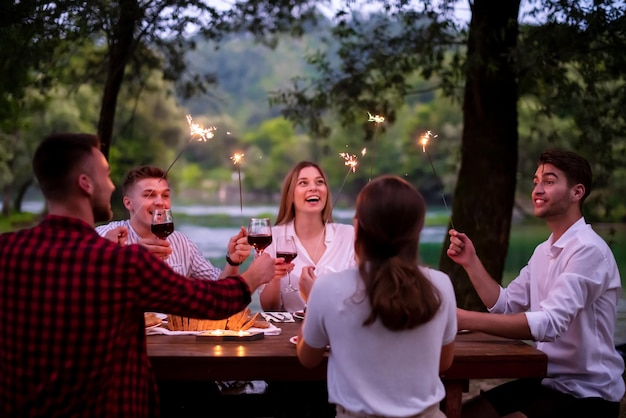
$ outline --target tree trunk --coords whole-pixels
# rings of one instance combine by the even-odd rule
[[[1,215],[4,217],[8,217],[10,213],[10,201],[11,189],[11,185],[10,183],[3,185],[2,192],[2,206]]]
[[[469,30],[466,76],[463,110],[464,126],[462,141],[461,166],[454,195],[452,223],[457,230],[467,234],[474,244],[479,257],[492,277],[500,283],[507,254],[515,189],[518,153],[517,112],[518,88],[510,54],[517,44],[519,1],[475,0]],[[455,287],[458,306],[475,310],[485,310],[463,268],[452,261],[446,253],[450,240],[446,237],[439,264],[441,269],[450,275]]]
[[[13,202],[13,207],[15,212],[18,213],[22,212],[22,205],[24,197],[28,189],[32,184],[35,178],[31,176],[19,187]]]
[[[136,0],[119,0],[119,19],[110,38],[108,71],[103,94],[98,129],[98,133],[102,144],[101,150],[107,159],[111,145],[117,100],[124,76],[125,69],[136,47],[135,29],[141,18],[141,10]]]

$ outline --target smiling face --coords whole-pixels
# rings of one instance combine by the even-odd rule
[[[145,178],[138,181],[128,189],[126,195],[123,199],[124,205],[130,213],[131,223],[138,234],[143,236],[150,233],[151,222],[153,210],[159,208],[171,208],[170,194],[171,193],[168,181],[160,178]]]
[[[325,207],[327,202],[328,192],[327,185],[324,178],[318,169],[314,167],[305,167],[299,172],[294,191],[294,206],[296,213],[321,213]]]
[[[570,213],[579,211],[579,202],[585,191],[583,184],[570,185],[564,172],[551,164],[541,164],[537,169],[533,180],[534,184],[532,195],[534,210],[534,215],[548,221],[566,217]]]

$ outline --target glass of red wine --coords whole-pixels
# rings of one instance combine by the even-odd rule
[[[269,218],[251,218],[248,230],[248,243],[255,248],[257,256],[261,255],[267,246],[269,246],[272,242],[272,236],[270,220]]]
[[[283,236],[278,236],[276,244],[276,257],[284,259],[285,263],[291,263],[297,256],[297,248],[293,236],[289,235],[285,235]],[[286,292],[295,292],[299,289],[292,287],[291,281],[290,272],[288,272],[288,286],[283,290]]]
[[[154,209],[152,217],[151,232],[159,238],[162,239],[166,239],[174,230],[174,224],[171,209]]]

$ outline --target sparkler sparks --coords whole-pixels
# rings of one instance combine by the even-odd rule
[[[421,136],[419,140],[419,144],[422,145],[423,152],[426,152],[426,147],[428,144],[431,138],[433,139],[438,137],[438,135],[433,135],[433,133],[429,130]]]
[[[447,212],[449,209],[444,194],[443,183],[436,171],[432,160],[429,153],[428,154],[427,146],[430,140],[438,137],[438,135],[434,135],[430,130],[420,136],[418,142],[422,147],[423,151],[427,156],[429,161],[434,175],[438,183],[440,190],[441,197]],[[456,229],[453,222],[450,216],[450,222],[452,229]]]
[[[370,175],[368,181],[371,181],[373,170],[374,161],[376,152],[377,136],[380,124],[384,122],[385,118],[380,115],[373,115],[368,111],[368,122],[374,122],[376,125],[373,137],[374,148],[370,164]]]
[[[242,220],[243,220],[242,202],[242,189],[241,174],[241,170],[240,168],[242,159],[244,155],[243,153],[234,153],[230,158],[237,167],[238,171],[239,194],[240,196],[240,212]]]
[[[185,150],[195,137],[200,142],[205,142],[209,139],[213,139],[216,127],[212,126],[205,128],[201,125],[193,122],[192,118],[189,114],[185,116],[188,123],[190,132],[190,137],[179,153],[169,166],[165,172],[165,176],[167,174],[174,164],[182,155]]]
[[[358,157],[354,154],[353,154],[343,152],[338,154],[344,159],[344,165],[348,166],[348,170],[345,176],[333,203],[331,210],[331,214],[338,200],[340,194],[344,186],[348,176],[352,172],[356,172],[356,168],[358,164]],[[363,148],[361,152],[364,156],[366,152],[366,148]]]
[[[374,122],[377,124],[379,124],[385,121],[385,119],[383,116],[379,115],[372,115],[372,114],[368,112],[368,117],[369,117],[368,121],[373,122]]]
[[[348,170],[339,189],[339,190],[335,196],[334,201],[332,204],[328,219],[323,219],[324,226],[329,222],[331,217],[332,217],[332,213],[347,179],[347,178],[351,172],[356,172],[356,168],[358,164],[358,159],[357,155],[348,153],[343,151],[342,153],[337,154],[342,157],[344,161],[344,165],[348,167]],[[324,237],[324,233],[322,232],[316,248],[320,245]],[[363,148],[361,152],[362,156],[364,156],[366,152],[366,148]]]
[[[344,160],[344,165],[349,166],[349,171],[355,172],[356,171],[356,167],[358,163],[358,157],[354,154],[343,153],[339,153],[339,154],[345,161]]]
[[[188,114],[186,117],[189,127],[191,139],[197,137],[198,141],[202,141],[206,142],[208,139],[212,139],[214,136],[214,132],[216,129],[216,127],[212,126],[205,128],[201,125],[193,122],[192,117]]]
[[[189,127],[190,137],[189,139],[181,149],[177,156],[173,160],[159,180],[159,184],[166,177],[170,170],[176,162],[182,155],[186,148],[187,148],[194,138],[197,138],[197,141],[205,142],[209,139],[213,139],[216,127],[212,126],[208,128],[205,128],[201,125],[193,122],[191,115],[187,114],[186,119]],[[154,190],[152,190],[145,199],[144,203],[151,197]],[[137,210],[138,214],[143,205]]]

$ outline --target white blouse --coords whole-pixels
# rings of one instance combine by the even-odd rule
[[[291,285],[297,289],[299,280],[303,267],[313,265],[315,269],[316,276],[341,271],[352,267],[356,265],[354,250],[354,229],[352,225],[336,223],[328,223],[325,228],[326,232],[324,240],[327,249],[317,263],[315,264],[297,237],[292,221],[286,224],[276,226],[272,226],[272,234],[274,238],[283,235],[290,235],[294,237],[298,255],[292,262],[295,266],[291,274]],[[285,292],[288,285],[288,276],[284,275],[280,280],[282,307],[285,311],[293,312],[304,309],[305,303],[299,292]],[[275,238],[265,251],[272,256],[276,256]],[[320,246],[322,243],[322,237],[320,237]]]

